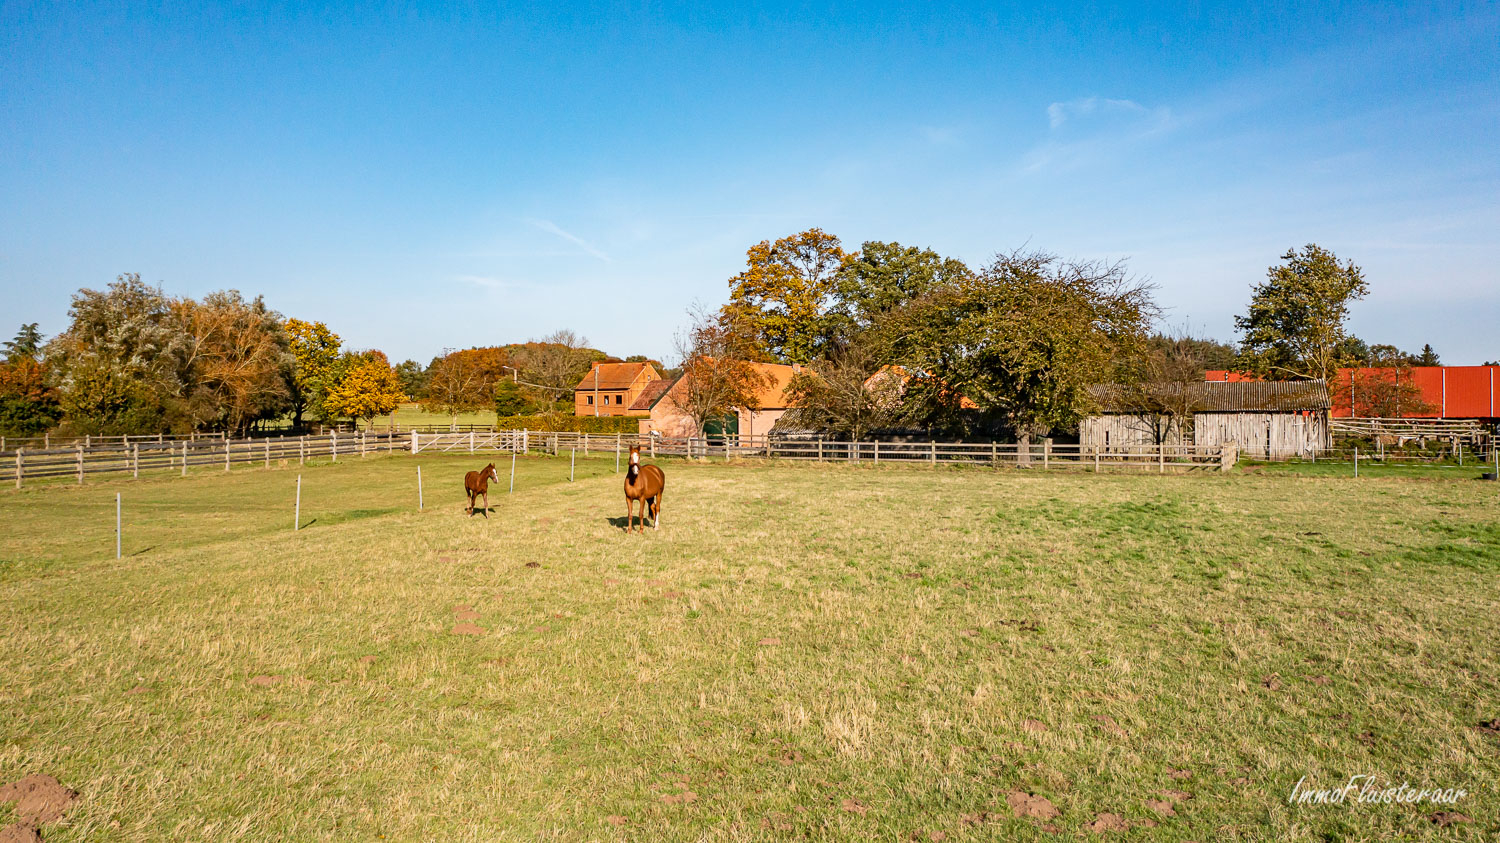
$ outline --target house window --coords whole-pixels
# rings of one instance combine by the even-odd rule
[[[623,395],[616,395],[616,405],[623,404]]]
[[[593,397],[594,396],[590,395],[586,397],[587,404],[593,404]]]

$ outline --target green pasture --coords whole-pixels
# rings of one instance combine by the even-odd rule
[[[581,459],[572,484],[566,457],[519,459],[516,494],[506,495],[507,463],[488,518],[464,515],[460,475],[485,460],[464,456],[377,456],[303,467],[303,529],[291,530],[296,466],[0,491],[0,783],[45,772],[80,793],[61,821],[40,827],[44,840],[1054,840],[1485,840],[1500,834],[1500,485],[1443,475],[1342,477],[1284,468],[1179,476],[918,467],[667,461],[662,529],[628,537],[614,458]],[[1294,787],[1338,788],[1357,774],[1390,784],[1467,790],[1457,804],[1289,804]],[[125,502],[125,558],[113,558],[115,493]],[[422,465],[427,509],[417,512],[415,468]]]

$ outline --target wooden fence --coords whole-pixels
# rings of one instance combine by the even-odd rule
[[[776,459],[865,463],[904,463],[1002,465],[1044,469],[1069,468],[1098,471],[1119,468],[1156,471],[1227,470],[1237,459],[1237,446],[1147,445],[1104,449],[1078,445],[1059,445],[1045,439],[1029,445],[999,443],[843,441],[820,439],[736,436],[724,437],[671,437],[643,434],[601,434],[517,430],[426,433],[411,431],[408,449],[411,453],[494,452],[534,453],[621,454],[638,445],[648,457],[677,456],[703,459],[749,457]]]
[[[299,464],[309,459],[349,457],[407,449],[407,437],[377,431],[317,436],[266,437],[234,440],[219,438],[176,439],[133,437],[127,442],[114,437],[102,443],[79,441],[69,447],[26,448],[0,453],[0,481],[9,479],[20,489],[25,481],[67,477],[83,483],[86,476],[130,473],[134,477],[145,471],[174,470],[185,476],[190,469],[218,469],[226,471],[236,464],[274,464],[296,460]]]
[[[266,467],[295,460],[348,457],[403,451],[414,454],[500,452],[622,456],[636,445],[649,457],[684,457],[700,459],[757,458],[858,463],[953,464],[1087,470],[1126,469],[1161,473],[1228,469],[1238,456],[1233,445],[1211,448],[1187,445],[1139,446],[1106,450],[1077,445],[1061,445],[1045,440],[1029,445],[951,442],[854,442],[807,438],[757,437],[669,437],[650,435],[475,429],[464,432],[439,433],[374,431],[237,439],[215,438],[118,437],[81,439],[65,447],[20,448],[0,453],[0,482],[11,481],[20,489],[26,481],[67,478],[82,484],[87,476],[131,474],[156,471],[229,470],[235,465],[260,464]]]

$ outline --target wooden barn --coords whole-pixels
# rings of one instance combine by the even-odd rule
[[[1090,391],[1100,409],[1080,422],[1080,444],[1106,451],[1161,444],[1190,444],[1210,448],[1230,442],[1236,443],[1242,456],[1261,459],[1311,455],[1314,450],[1332,447],[1329,424],[1330,398],[1326,383],[1320,380],[1275,382],[1214,382],[1148,385],[1146,391],[1125,389],[1113,384],[1099,385]],[[1191,421],[1161,413],[1163,406],[1180,408]],[[1158,400],[1141,400],[1142,394],[1155,396]]]

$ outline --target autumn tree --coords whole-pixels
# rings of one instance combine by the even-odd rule
[[[740,410],[753,411],[759,409],[759,394],[770,382],[750,361],[756,344],[755,338],[736,329],[735,323],[696,307],[690,312],[691,324],[674,339],[684,379],[666,394],[676,409],[691,420],[700,436],[708,423],[722,419]]]
[[[261,296],[246,302],[237,290],[210,293],[200,302],[182,298],[171,304],[185,334],[185,379],[191,386],[185,397],[195,421],[212,423],[233,433],[242,433],[252,421],[278,417],[291,407],[291,385],[298,363],[280,315],[267,308]]]
[[[944,283],[918,299],[903,313],[898,355],[914,375],[908,386],[908,401],[916,399],[928,416],[966,428],[960,408],[964,397],[975,403],[980,413],[998,418],[1024,443],[1055,428],[1072,425],[1090,404],[1089,386],[1114,380],[1122,362],[1136,357],[1156,312],[1147,283],[1128,276],[1124,264],[1063,260],[1046,252],[1015,252],[999,256],[982,271]]]
[[[569,330],[558,330],[538,340],[532,340],[515,350],[514,357],[522,384],[535,393],[546,411],[557,412],[564,401],[570,399],[576,385],[589,371],[593,363],[606,357],[600,352],[588,347],[587,339]]]
[[[22,326],[15,338],[5,343],[5,359],[0,364],[0,435],[14,436],[40,433],[52,427],[60,420],[61,412],[56,391],[47,384],[45,371],[38,358],[42,342],[42,338],[35,322]]]
[[[336,382],[335,369],[340,358],[341,339],[322,322],[287,319],[284,327],[294,359],[289,385],[294,428],[302,428],[304,414],[309,413],[326,420],[333,417],[325,405],[327,396]]]
[[[835,292],[835,277],[852,257],[841,248],[839,238],[815,228],[773,242],[763,241],[748,249],[746,269],[730,279],[731,294],[720,319],[733,325],[734,333],[750,336],[754,341],[749,352],[756,359],[768,358],[787,363],[809,363],[815,358],[827,330],[826,310]]]
[[[462,413],[487,409],[493,398],[494,377],[487,375],[473,355],[462,352],[452,352],[434,360],[428,370],[427,387],[422,406],[425,411],[450,416],[450,425],[456,430],[457,418]]]
[[[327,408],[336,416],[366,421],[367,426],[373,422],[374,417],[387,414],[396,410],[404,399],[399,378],[385,355],[377,350],[349,356],[349,368],[328,393]]]
[[[1255,287],[1247,315],[1236,317],[1236,328],[1242,335],[1238,364],[1243,369],[1265,377],[1316,379],[1331,381],[1338,368],[1348,362],[1346,322],[1350,305],[1369,293],[1362,270],[1351,261],[1342,264],[1332,252],[1310,243],[1300,251],[1290,249],[1282,258],[1282,263],[1268,268],[1266,281]]]

